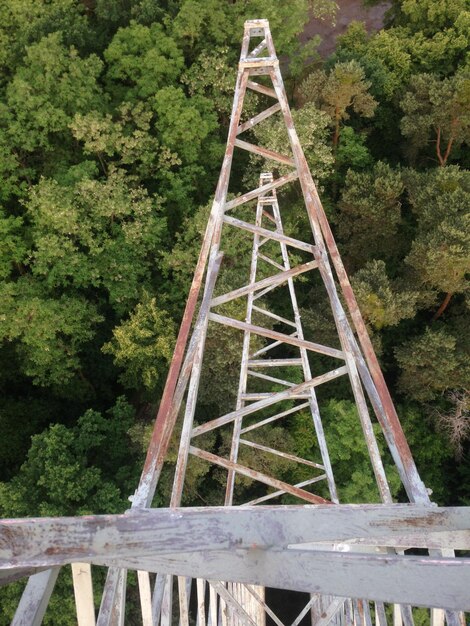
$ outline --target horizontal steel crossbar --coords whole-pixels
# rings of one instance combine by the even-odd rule
[[[249,468],[238,463],[234,462],[198,448],[191,446],[189,450],[191,454],[226,469],[235,471],[240,474],[267,485],[281,490],[312,504],[332,504],[331,502],[317,495],[308,492],[266,474]]]
[[[223,316],[211,312],[208,319],[240,330],[247,331],[285,343],[336,358],[344,359],[344,353],[340,350],[294,337],[275,331],[251,324]]]
[[[272,150],[246,142],[239,139],[235,139],[234,145],[251,153],[256,154],[263,157],[267,159],[273,160],[282,164],[294,166],[295,164],[292,158],[278,153]]]
[[[397,543],[403,535],[414,536],[421,546],[429,535],[461,533],[470,548],[470,507],[439,508],[414,505],[308,505],[304,506],[231,507],[135,510],[123,515],[106,515],[69,518],[32,518],[20,520],[5,520],[0,523],[0,571],[26,566],[53,567],[77,561],[177,574],[208,579],[220,579],[343,596],[466,610],[470,610],[470,559],[433,556],[404,556],[289,548],[309,541],[324,542],[344,542],[352,538]],[[54,549],[50,549],[54,535]],[[426,545],[432,547],[432,539]]]
[[[281,177],[273,182],[265,184],[232,200],[227,202],[224,206],[225,211],[226,211],[241,205],[262,195],[273,189],[275,189],[295,180],[298,178],[298,171],[294,171]]]
[[[192,437],[194,437],[229,423],[233,421],[239,417],[243,417],[282,401],[288,400],[297,394],[308,389],[332,380],[347,373],[347,367],[343,366],[295,386],[287,390],[272,394],[270,394],[270,397],[229,413],[193,428],[192,433]]]
[[[276,455],[289,460],[315,468],[320,469],[324,469],[324,466],[288,453],[276,450],[267,446],[241,438],[239,442],[245,445],[271,454]]]
[[[309,271],[318,267],[317,261],[312,261],[310,262],[279,273],[237,289],[212,299],[211,306],[214,307],[225,303],[253,292],[263,289],[268,286],[278,286],[285,282],[289,279]]]
[[[223,221],[228,224],[253,233],[264,236],[269,240],[277,241],[298,249],[315,254],[317,251],[316,247],[312,244],[300,241],[294,238],[286,236],[274,231],[269,230],[229,216],[225,216]]]

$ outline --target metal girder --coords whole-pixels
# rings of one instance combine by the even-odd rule
[[[0,531],[10,539],[1,543],[0,568],[5,570],[22,566],[26,562],[59,570],[58,566],[77,561],[113,566],[110,572],[119,576],[122,568],[162,572],[197,578],[225,580],[350,597],[427,606],[439,606],[450,609],[470,609],[470,559],[400,555],[369,552],[342,551],[328,550],[326,542],[332,542],[344,551],[344,544],[353,539],[374,539],[382,544],[399,544],[403,537],[425,547],[432,545],[434,534],[443,533],[452,544],[452,532],[460,533],[463,549],[470,548],[470,507],[442,509],[411,505],[335,505],[337,506],[236,507],[136,510],[123,515],[91,516],[80,518],[39,518],[28,520],[8,520],[2,523]],[[50,585],[43,572],[37,583]],[[57,545],[50,551],[52,532]],[[311,542],[318,544],[313,551]],[[17,624],[30,623],[24,620]]]
[[[353,542],[398,546],[403,543],[408,547],[432,547],[440,534],[447,548],[456,544],[460,550],[470,550],[470,507],[430,507],[406,504],[381,505],[339,505],[309,505],[261,506],[140,509],[132,509],[121,515],[94,515],[79,517],[13,519],[0,521],[0,571],[5,572],[26,566],[39,567],[58,566],[74,562],[91,562],[86,556],[105,558],[108,550],[114,557],[120,551],[127,556],[152,552],[160,555],[200,551],[257,547],[260,551],[275,546],[279,548],[316,543],[319,549],[324,542],[348,543]]]
[[[375,599],[376,624],[387,624],[383,602],[398,603],[394,615],[406,626],[413,626],[412,604],[444,607],[448,626],[458,626],[460,618],[456,611],[468,607],[469,559],[452,559],[452,549],[469,549],[468,509],[434,509],[417,471],[365,327],[294,126],[267,20],[248,20],[245,25],[226,150],[215,195],[142,474],[128,514],[119,516],[10,521],[0,528],[7,538],[0,546],[0,584],[48,567],[30,577],[13,624],[40,623],[60,565],[79,561],[110,566],[97,621],[97,626],[123,625],[127,569],[138,569],[144,626],[171,625],[173,576],[178,576],[180,625],[188,626],[191,594],[196,590],[198,626],[237,626],[241,623],[262,625],[266,614],[279,625],[260,588],[252,589],[251,584],[304,591],[313,594],[293,625],[309,612],[314,626],[336,623],[370,626],[372,621],[368,599]],[[382,505],[342,506],[339,502],[315,388],[341,376],[349,378]],[[194,422],[207,328],[215,322],[243,333],[238,392],[234,410],[195,426]],[[320,276],[329,299],[341,348],[328,347],[305,338],[293,279],[312,270]],[[228,471],[223,508],[180,510],[187,464],[191,454]],[[246,285],[214,299],[213,294],[223,253],[220,248],[222,229],[239,229],[253,240],[250,270]],[[312,439],[318,444],[318,462],[266,445],[259,439],[264,427],[301,411],[309,410],[312,420]],[[259,187],[227,200],[233,154],[238,147],[292,171],[276,178],[271,172],[261,173]],[[170,510],[149,511],[179,412],[184,403],[185,411]],[[311,230],[304,241],[285,233],[276,191],[292,183],[300,186]],[[309,468],[311,477],[293,484],[244,464],[240,445]],[[412,506],[393,505],[366,398],[374,411]],[[286,127],[285,155],[239,138],[243,133],[279,113]],[[233,429],[228,458],[193,445],[194,437],[224,427]],[[234,485],[240,474],[268,486],[265,493],[234,508]],[[277,102],[242,122],[244,98],[247,88]],[[245,321],[211,311],[241,296],[247,300]],[[313,376],[310,362],[318,354],[341,359],[344,366]],[[293,317],[272,310],[274,289],[288,289]],[[287,494],[295,495],[304,504],[290,507],[249,507]],[[240,209],[245,214],[254,200],[257,213],[253,222],[233,216]],[[430,548],[431,557],[402,555],[400,549]],[[293,358],[268,357],[283,344],[297,354]],[[308,491],[323,480],[331,501]],[[310,260],[291,266],[291,248]],[[257,441],[240,438],[242,434],[257,429]],[[152,599],[148,571],[157,573]],[[253,323],[253,315],[261,316],[267,327]],[[348,546],[346,553],[332,549],[342,543]],[[267,325],[288,326],[287,334]],[[265,267],[275,268],[279,273],[266,276]],[[330,502],[320,506],[308,506],[304,502]],[[267,389],[250,389],[254,381]],[[442,620],[442,614],[433,612],[433,621]],[[266,265],[258,279],[259,261]],[[254,81],[257,75],[271,84]],[[279,404],[274,415],[267,410]],[[259,348],[260,336],[267,344]],[[256,350],[250,343],[257,336]]]

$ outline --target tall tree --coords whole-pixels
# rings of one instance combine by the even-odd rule
[[[377,102],[369,92],[371,83],[365,79],[365,71],[357,61],[350,61],[337,63],[328,73],[323,70],[318,70],[310,74],[301,85],[299,89],[302,99],[306,102],[312,102],[319,108],[327,113],[332,120],[333,130],[333,152],[336,153],[340,137],[341,127],[344,121],[349,119],[351,111],[362,117],[373,117]]]
[[[426,148],[430,142],[435,144],[435,152],[440,166],[445,166],[452,155],[462,144],[470,142],[470,73],[461,72],[451,77],[442,79],[438,76],[433,74],[422,74],[413,76],[410,81],[410,87],[402,100],[401,105],[404,115],[401,121],[401,127],[403,135],[411,139],[411,144],[415,151],[420,148]]]
[[[104,63],[94,54],[82,59],[75,48],[64,46],[61,32],[55,32],[28,47],[23,61],[6,87],[4,100],[0,105],[0,143],[3,155],[0,166],[10,180],[9,189],[18,195],[25,188],[20,186],[21,179],[30,185],[38,180],[40,175],[50,176],[67,166],[75,163],[76,157],[71,133],[68,127],[75,113],[102,106],[103,95],[98,80]]]
[[[470,383],[470,371],[468,353],[456,337],[442,327],[427,328],[422,335],[412,338],[396,349],[396,357],[402,370],[399,379],[399,389],[410,398],[418,401],[425,402],[435,399],[441,393],[451,389],[468,388]]]
[[[435,294],[445,293],[445,297],[435,315],[435,320],[444,313],[453,295],[460,293],[468,293],[468,282],[466,277],[470,269],[470,215],[468,211],[470,175],[468,171],[461,170],[454,165],[420,174],[408,172],[407,188],[412,208],[417,220],[418,228],[416,236],[412,243],[410,252],[406,258],[406,262],[413,270],[419,286],[433,290]]]
[[[378,161],[370,171],[358,172],[348,170],[338,207],[339,211],[334,219],[337,224],[338,232],[348,264],[353,269],[358,268],[371,258],[387,260],[394,257],[399,251],[398,233],[402,220],[401,210],[404,187],[401,174],[385,163]]]

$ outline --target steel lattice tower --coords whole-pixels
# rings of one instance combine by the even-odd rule
[[[415,465],[375,355],[295,129],[267,20],[246,21],[226,150],[214,200],[142,475],[129,512],[120,516],[6,521],[1,525],[0,582],[5,583],[25,575],[31,575],[12,624],[40,624],[60,566],[73,563],[79,626],[95,624],[90,564],[110,567],[96,623],[100,626],[124,624],[126,569],[137,569],[144,626],[196,623],[201,626],[283,623],[270,606],[264,587],[307,592],[305,605],[291,626],[309,617],[313,625],[378,626],[414,623],[411,606],[442,607],[429,612],[433,625],[461,626],[463,615],[458,611],[470,609],[470,560],[454,556],[453,549],[470,550],[470,513],[468,509],[433,507]],[[316,389],[340,377],[349,381],[382,505],[349,505],[339,501]],[[219,324],[241,333],[240,372],[235,404],[229,412],[196,423],[197,402],[208,329]],[[296,292],[296,277],[316,272],[327,295],[340,347],[328,346],[306,338]],[[188,461],[194,457],[226,473],[220,507],[181,509]],[[305,458],[263,440],[264,428],[284,421],[301,410],[310,416],[311,438],[318,450],[318,459]],[[217,280],[223,259],[222,239],[237,229],[251,239],[251,258],[245,284],[228,292],[220,291]],[[252,152],[288,172],[275,177],[272,172],[261,172],[258,188],[229,199],[228,193],[234,148]],[[182,431],[169,509],[150,509],[178,415],[182,414]],[[282,199],[277,192],[287,185],[299,185],[311,229],[301,239],[289,236],[284,230]],[[281,154],[238,137],[276,113],[286,125],[286,154]],[[410,504],[393,504],[369,409],[373,409]],[[303,468],[308,477],[293,483],[269,470],[253,469],[243,455],[244,449]],[[247,89],[276,103],[244,122],[242,116]],[[217,433],[230,430],[228,454],[206,449],[201,442],[205,433]],[[240,476],[260,486],[256,497],[241,502],[234,496]],[[287,289],[290,311],[276,311],[275,292]],[[243,303],[243,316],[230,315],[227,303]],[[407,548],[429,549],[431,556],[403,555]],[[288,495],[296,504],[277,506],[279,497]],[[392,619],[385,604],[394,604]]]

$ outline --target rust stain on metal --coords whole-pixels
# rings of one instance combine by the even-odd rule
[[[199,625],[234,626],[243,623],[264,625],[267,614],[278,626],[284,626],[269,607],[262,588],[243,584],[271,584],[275,587],[327,594],[314,594],[291,626],[297,626],[310,610],[314,625],[323,626],[335,619],[372,626],[367,592],[372,585],[381,601],[375,607],[377,624],[387,625],[383,600],[408,600],[400,609],[404,626],[413,626],[409,588],[410,584],[423,604],[431,602],[415,576],[431,571],[434,591],[445,599],[447,626],[459,626],[458,602],[464,604],[461,580],[454,580],[455,594],[442,587],[442,568],[453,569],[470,579],[467,560],[444,558],[439,550],[433,550],[430,557],[401,557],[395,549],[416,538],[417,546],[468,545],[468,520],[454,510],[427,509],[431,502],[415,465],[294,126],[268,21],[248,20],[245,25],[226,148],[216,191],[139,484],[132,499],[132,510],[126,515],[40,521],[7,521],[0,525],[0,583],[33,573],[12,624],[40,623],[61,564],[76,561],[110,565],[97,624],[107,626],[124,623],[126,567],[142,568],[138,576],[144,626],[169,626],[172,620],[173,575],[178,575],[179,621],[183,626],[190,624],[191,576],[206,576],[196,582]],[[341,376],[348,376],[383,507],[379,510],[365,506],[345,510],[339,501],[315,388]],[[221,323],[243,333],[236,409],[195,426],[194,421],[208,324]],[[341,350],[305,339],[293,278],[310,270],[319,272],[330,301]],[[241,436],[302,410],[308,410],[319,453],[319,463]],[[190,454],[227,472],[224,500],[226,509],[208,509],[206,520],[197,520],[197,510],[180,510]],[[238,228],[253,237],[248,284],[212,298],[222,257],[220,247],[223,228]],[[276,180],[271,172],[261,172],[258,187],[226,201],[235,147],[293,169]],[[299,180],[311,230],[306,242],[285,235],[276,190]],[[181,406],[185,400],[184,419],[169,510],[156,517],[149,511]],[[397,510],[392,498],[368,409],[366,393],[373,408],[413,508]],[[246,465],[240,452],[241,446],[303,466],[312,474],[296,485]],[[291,153],[283,154],[242,140],[238,136],[277,113],[282,116]],[[232,429],[229,459],[192,445],[195,436],[226,426]],[[234,508],[234,486],[238,475],[265,485],[265,494]],[[240,123],[247,89],[276,100],[275,104]],[[275,313],[263,298],[281,284],[289,290],[292,311]],[[312,377],[309,351],[341,359],[344,366]],[[212,312],[212,308],[246,297],[246,313],[244,322]],[[264,516],[250,507],[287,494],[315,506],[267,507]],[[359,553],[307,546],[313,530],[327,542],[349,541]],[[253,224],[233,217],[229,212],[256,199],[256,216]],[[311,254],[309,262],[290,267],[289,247]],[[253,323],[253,314],[290,328],[286,333]],[[276,348],[285,345],[296,351],[296,358],[270,358]],[[331,500],[306,490],[324,479]],[[257,279],[259,261],[275,268],[278,273]],[[253,335],[272,341],[253,352]],[[276,374],[278,366],[298,373],[294,383],[287,374]],[[159,571],[151,599],[149,571]],[[259,251],[266,242],[277,249],[278,256],[270,254]],[[337,281],[353,323],[352,328],[337,291]],[[267,391],[249,390],[252,378],[259,385],[269,385]],[[381,555],[369,553],[382,539],[386,543]],[[266,408],[288,401],[272,415],[266,415]],[[303,516],[315,510],[313,529]],[[93,597],[89,590],[85,601],[93,614]],[[271,81],[272,88],[252,79],[258,76]],[[401,572],[409,583],[400,590]],[[333,518],[339,532],[335,535],[330,528]],[[330,512],[329,523],[321,519]],[[272,392],[272,384],[283,388]],[[288,517],[295,511],[295,523]]]

